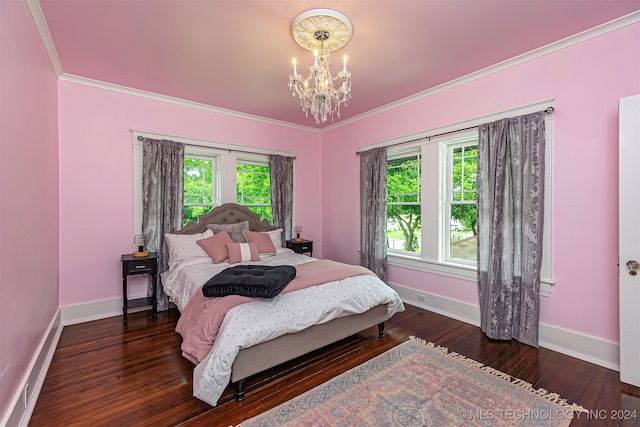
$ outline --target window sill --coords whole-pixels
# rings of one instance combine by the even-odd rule
[[[394,253],[388,253],[388,264],[390,265],[419,271],[468,281],[477,283],[477,270],[475,266],[467,266],[414,257],[406,255]],[[550,297],[551,287],[554,283],[552,280],[543,278],[540,285],[540,296]]]

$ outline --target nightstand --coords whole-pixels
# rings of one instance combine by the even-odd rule
[[[156,288],[158,264],[158,254],[154,252],[145,257],[135,257],[131,254],[125,254],[121,256],[123,285],[123,323],[127,324],[127,309],[147,306],[151,306],[154,318],[157,317],[157,293]],[[151,297],[140,298],[129,300],[127,294],[127,279],[129,275],[138,275],[140,274],[149,274],[154,284]]]
[[[295,252],[300,254],[307,253],[311,256],[313,251],[313,241],[307,240],[303,240],[300,242],[296,242],[292,240],[286,240],[286,247],[293,250]]]

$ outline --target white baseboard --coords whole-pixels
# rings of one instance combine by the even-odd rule
[[[11,403],[9,412],[2,421],[1,426],[27,426],[37,400],[64,326],[121,315],[122,311],[122,298],[114,298],[69,306],[61,307],[56,313],[49,326],[48,332],[41,342],[38,352],[34,355],[28,371]],[[546,324],[540,323],[540,346],[610,369],[619,371],[619,345],[594,337]],[[409,304],[476,326],[480,324],[479,308],[474,305],[402,286],[397,284],[389,283],[392,288],[396,290],[403,301]],[[26,407],[24,403],[24,390],[28,383],[30,390]],[[138,298],[146,295],[134,295],[130,298]],[[425,301],[419,301],[418,296],[423,297]]]
[[[34,409],[40,392],[44,383],[48,369],[55,352],[63,327],[61,320],[60,308],[53,317],[36,353],[33,356],[28,369],[16,393],[11,401],[9,410],[0,424],[2,426],[15,427],[13,426],[26,427],[29,423],[29,421]],[[28,384],[28,389],[26,403],[24,393]]]
[[[29,368],[10,404],[8,412],[0,422],[0,426],[12,427],[16,426],[23,427],[27,426],[36,403],[64,326],[121,315],[122,315],[122,297],[68,306],[60,307],[49,325],[48,330],[32,360]],[[27,405],[24,404],[24,390],[28,383],[29,387]],[[145,294],[130,295],[130,299],[144,297]],[[149,308],[142,307],[130,310],[129,313]]]
[[[122,310],[123,302],[122,297],[107,299],[61,307],[62,319],[62,324],[66,326],[96,320],[122,315]],[[128,299],[133,299],[146,297],[146,294],[139,294],[135,295],[130,295]],[[129,313],[148,309],[143,306],[138,309],[129,309]]]
[[[572,331],[548,324],[540,323],[539,328],[539,346],[610,369],[619,371],[619,344],[603,340],[599,338]],[[480,314],[478,306],[417,290],[393,283],[388,284],[396,290],[403,301],[409,304],[476,326],[480,326]],[[423,297],[424,301],[419,301],[418,296]]]

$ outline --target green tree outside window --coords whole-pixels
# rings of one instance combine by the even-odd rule
[[[421,212],[421,158],[419,154],[406,157],[388,160],[387,167],[387,232],[388,246],[392,249],[398,249],[411,252],[420,252]]]
[[[236,166],[237,203],[247,207],[250,210],[260,215],[260,219],[267,219],[271,224],[272,220],[271,198],[270,189],[270,178],[269,165],[251,162],[241,162],[239,161]]]

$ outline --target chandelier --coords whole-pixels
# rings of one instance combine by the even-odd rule
[[[339,119],[341,105],[347,106],[351,96],[351,74],[347,69],[347,58],[345,54],[342,69],[334,78],[330,71],[331,58],[329,53],[343,46],[349,41],[352,34],[352,25],[348,18],[339,12],[327,9],[314,9],[304,12],[295,18],[291,26],[291,33],[296,42],[302,47],[313,52],[314,58],[307,79],[297,73],[297,61],[293,58],[293,73],[289,77],[288,85],[294,97],[298,96],[300,100],[300,105],[307,118],[311,114],[315,120],[316,124],[325,123],[330,116],[333,122],[334,113]]]

